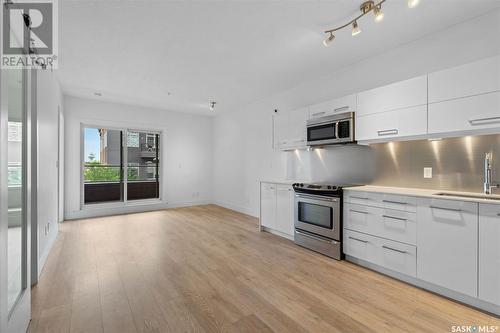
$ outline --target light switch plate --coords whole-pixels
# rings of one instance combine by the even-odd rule
[[[432,167],[424,167],[424,178],[432,178]]]

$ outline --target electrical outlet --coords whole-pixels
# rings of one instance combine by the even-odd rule
[[[432,167],[424,167],[424,178],[432,178]]]

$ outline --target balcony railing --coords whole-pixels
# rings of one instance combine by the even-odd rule
[[[125,184],[121,176],[123,172],[123,168],[118,165],[107,165],[88,163],[84,165],[84,204],[122,201],[124,200]],[[127,196],[127,200],[135,200],[159,198],[159,182],[156,176],[156,165],[135,165],[133,166],[128,166]]]

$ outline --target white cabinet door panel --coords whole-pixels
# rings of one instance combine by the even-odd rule
[[[307,143],[307,137],[306,124],[308,116],[308,108],[299,108],[301,109],[292,110],[289,115],[289,119],[287,140],[290,148],[302,148],[306,147]]]
[[[357,115],[365,115],[377,113],[427,104],[427,75],[414,78],[385,86],[362,92],[357,94]]]
[[[261,183],[261,226],[267,227],[272,229],[276,229],[276,185],[271,183]]]
[[[417,265],[417,277],[423,280],[473,297],[477,297],[477,279],[478,265],[477,261],[478,249],[478,203],[449,200],[431,199],[418,199],[417,214],[418,218],[417,229],[417,246],[418,250]]]
[[[276,230],[291,236],[294,234],[293,208],[294,200],[294,195],[293,188],[289,185],[277,185],[277,193],[276,216]]]
[[[381,113],[362,116],[356,114],[356,140],[361,141],[379,140],[380,141],[401,137],[405,137],[423,135],[427,134],[427,106],[425,105],[404,109],[402,109]]]
[[[470,96],[487,93],[500,90],[500,56],[488,58],[475,62],[445,70],[432,73],[428,75],[429,95],[429,103],[433,103],[443,101]]]
[[[343,250],[345,254],[360,259],[370,262],[375,262],[377,259],[377,244],[373,241],[373,237],[368,235],[349,230],[344,230],[343,243]]]
[[[429,133],[442,133],[462,131],[487,130],[500,129],[500,91],[486,94],[452,100],[433,104],[429,104]]]
[[[492,205],[480,204],[479,209],[479,298],[483,300],[500,306],[500,205]]]
[[[332,115],[337,113],[350,112],[356,112],[356,95],[350,95],[335,99],[325,102],[313,105],[309,107],[309,118],[312,119],[325,116]]]

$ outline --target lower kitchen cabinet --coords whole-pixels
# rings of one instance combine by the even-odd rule
[[[260,225],[267,228],[276,229],[276,185],[271,183],[261,183],[261,200],[260,221]]]
[[[483,300],[500,306],[500,205],[479,204],[479,298]]]
[[[292,185],[271,183],[261,183],[261,202],[260,223],[261,227],[265,227],[270,231],[289,238],[293,238],[294,232],[294,215],[293,211],[294,203],[294,193]]]
[[[417,265],[417,277],[423,280],[472,297],[478,297],[478,282],[477,278],[478,266],[478,204],[471,202],[422,198],[417,200],[417,214],[418,218],[417,227],[417,246],[418,250]]]

